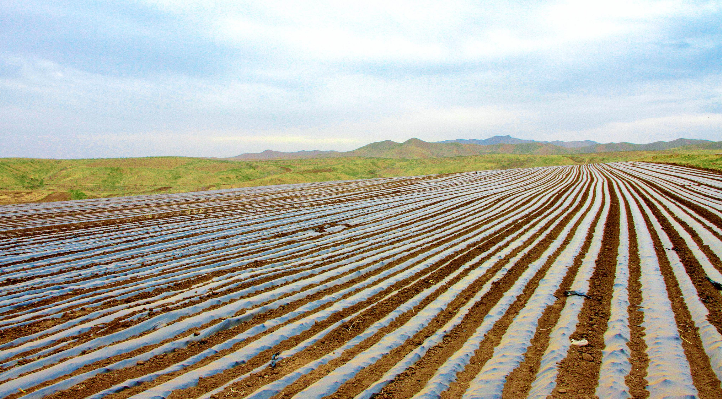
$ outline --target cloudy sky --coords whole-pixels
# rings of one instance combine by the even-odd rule
[[[648,142],[681,137],[722,140],[722,1],[440,1],[309,1],[107,0],[3,0],[0,4],[0,157],[16,156],[64,158],[173,155],[196,156],[229,156],[268,149],[288,151],[320,149],[350,150],[374,141],[419,138],[427,141],[504,135],[541,140],[578,140]]]

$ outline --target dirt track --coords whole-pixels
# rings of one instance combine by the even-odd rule
[[[722,398],[722,250],[722,176],[700,170],[644,163],[489,171],[433,176],[277,186],[181,194],[6,206],[0,207],[0,398],[197,398],[344,397],[355,398],[682,397]]]

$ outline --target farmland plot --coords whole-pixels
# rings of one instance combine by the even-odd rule
[[[447,175],[304,184],[167,195],[8,206],[0,207],[0,398],[213,398],[236,397],[460,398],[533,397],[722,397],[722,175],[674,166],[638,163],[488,171]]]

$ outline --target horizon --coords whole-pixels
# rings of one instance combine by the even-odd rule
[[[247,153],[241,153],[225,157],[211,156],[171,155],[155,155],[133,156],[84,157],[68,158],[32,157],[0,157],[0,159],[19,159],[23,158],[30,159],[59,160],[112,159],[139,158],[172,158],[176,157],[187,158],[231,159],[248,155],[255,155],[267,153],[274,153],[291,154],[307,152],[336,152],[340,153],[351,152],[370,145],[385,142],[391,142],[397,144],[404,144],[413,140],[419,140],[432,144],[448,142],[463,141],[480,141],[497,138],[504,138],[519,139],[509,135],[498,135],[480,139],[459,139],[429,142],[413,137],[403,141],[383,140],[364,144],[356,148],[346,151],[310,149],[305,149],[294,151],[281,151],[273,149],[266,149],[255,152]],[[594,145],[625,144],[651,144],[663,142],[670,142],[680,140],[696,140],[722,143],[722,140],[718,141],[702,139],[692,139],[680,137],[672,140],[647,142],[643,143],[619,142],[594,142]],[[555,140],[553,141],[536,141],[537,143],[555,145],[554,142],[569,142],[571,141]],[[579,140],[583,142],[589,140]],[[479,144],[470,143],[474,145]]]
[[[717,141],[722,135],[722,26],[722,1],[600,2],[579,4],[567,1],[533,4],[522,2],[416,2],[347,4],[319,1],[313,3],[149,0],[123,1],[12,1],[1,3],[0,54],[0,157],[67,159],[163,156],[224,157],[264,151],[347,151],[383,140],[402,142],[414,137],[428,142],[510,135],[519,139],[543,141],[579,141],[647,143],[685,138]]]

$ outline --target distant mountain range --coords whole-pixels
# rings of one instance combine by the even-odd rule
[[[229,158],[236,160],[261,160],[351,157],[390,158],[425,158],[467,156],[490,154],[524,154],[555,155],[631,151],[655,151],[686,147],[693,149],[722,149],[722,141],[716,142],[707,140],[679,139],[667,142],[661,141],[645,144],[636,144],[624,142],[603,144],[588,140],[582,141],[540,141],[520,139],[508,136],[496,136],[486,139],[461,139],[438,142],[427,142],[414,138],[401,143],[388,140],[369,144],[349,152],[327,151],[314,151],[282,152],[267,150],[260,153],[248,153]]]
[[[453,142],[465,144],[489,145],[504,144],[517,144],[536,143],[549,144],[566,148],[577,148],[590,146],[600,144],[591,140],[577,141],[540,141],[519,139],[507,135],[505,136],[494,136],[490,138],[481,140],[473,139],[460,139],[443,141],[440,143],[451,143]]]
[[[328,151],[322,151],[316,150],[306,151],[304,150],[296,152],[283,152],[268,150],[266,150],[260,153],[247,153],[232,157],[232,159],[251,160],[261,160],[284,159],[301,159],[318,158],[341,157],[345,156],[346,152]]]

